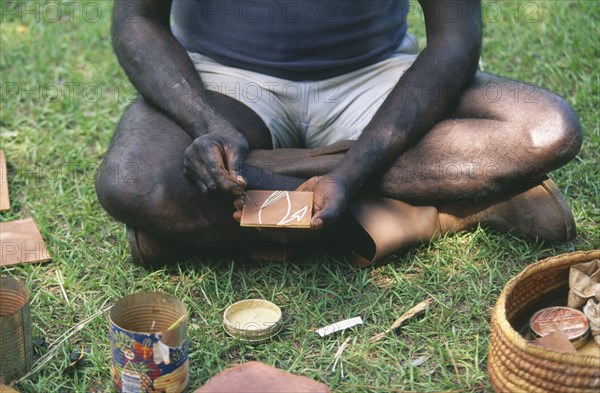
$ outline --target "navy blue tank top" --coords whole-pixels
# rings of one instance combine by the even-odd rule
[[[321,80],[355,70],[387,58],[401,43],[407,30],[408,0],[174,0],[172,8],[172,30],[175,36],[188,51],[202,53],[225,65],[246,69],[291,80]]]

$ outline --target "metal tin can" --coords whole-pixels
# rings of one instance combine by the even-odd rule
[[[0,384],[8,383],[24,375],[31,368],[33,361],[31,323],[29,299],[29,292],[27,286],[18,280],[10,278],[0,278]]]
[[[130,393],[163,392],[176,393],[185,391],[189,381],[187,322],[187,311],[185,305],[177,299],[167,294],[152,292],[140,292],[120,298],[110,310],[110,338],[112,357],[111,372],[115,391],[121,393]]]
[[[536,337],[541,337],[546,335],[553,331],[560,330],[567,336],[575,348],[577,349],[583,346],[589,337],[590,331],[589,322],[583,313],[576,309],[568,307],[557,306],[542,309],[533,314],[529,322],[529,327],[532,334]]]

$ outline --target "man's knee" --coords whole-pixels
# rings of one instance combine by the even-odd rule
[[[551,163],[552,166],[561,166],[573,159],[580,149],[582,144],[582,127],[578,116],[574,109],[561,97],[551,94],[547,102],[540,106],[537,118],[534,124],[530,124],[532,149],[537,152],[540,156],[539,158]]]
[[[141,202],[144,194],[148,194],[152,191],[152,187],[148,184],[148,179],[144,179],[139,173],[139,168],[135,163],[112,160],[108,155],[100,167],[95,179],[95,187],[99,202],[109,214],[119,221],[127,222],[132,215],[140,213],[140,209],[145,204]]]
[[[212,213],[219,205],[211,204],[202,196],[191,197],[179,186],[177,181],[169,182],[164,179],[169,176],[161,171],[164,167],[145,167],[140,164],[111,158],[110,152],[100,167],[95,180],[96,192],[100,203],[109,214],[117,220],[141,229],[156,233],[167,233],[171,236],[182,236],[181,240],[187,240],[186,236],[192,234],[194,238],[191,243],[197,243],[202,242],[215,243],[215,223],[211,221]],[[206,209],[200,208],[206,204]]]

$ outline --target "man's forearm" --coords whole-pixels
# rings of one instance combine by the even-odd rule
[[[448,112],[452,105],[458,101],[465,88],[472,79],[476,70],[479,56],[481,39],[480,24],[471,22],[470,30],[474,30],[472,34],[450,35],[428,30],[428,45],[418,57],[412,67],[404,74],[341,163],[336,173],[347,186],[350,191],[355,191],[371,176],[383,172],[401,153],[409,148]],[[470,15],[475,21],[481,16],[476,11]]]
[[[219,117],[203,99],[204,89],[203,84],[185,50],[171,34],[169,26],[169,9],[168,2],[159,2],[159,6],[149,7],[143,5],[130,9],[132,2],[117,2],[113,16],[112,33],[113,46],[121,65],[135,87],[146,100],[166,114],[182,127],[193,139],[205,133],[208,123],[215,120]]]

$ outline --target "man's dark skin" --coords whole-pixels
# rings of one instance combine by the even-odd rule
[[[112,29],[113,45],[121,64],[140,95],[123,116],[97,179],[97,192],[102,205],[117,219],[133,227],[192,245],[251,244],[261,238],[257,232],[242,228],[231,218],[233,195],[240,195],[243,189],[294,189],[300,187],[314,191],[314,214],[311,225],[314,230],[333,225],[344,212],[350,198],[363,191],[415,203],[444,203],[476,197],[491,197],[514,184],[537,180],[544,174],[563,165],[576,155],[581,145],[581,125],[575,112],[562,98],[548,91],[477,70],[482,38],[481,6],[471,0],[453,2],[460,10],[461,18],[450,20],[443,17],[435,1],[419,0],[425,15],[427,46],[400,80],[358,139],[341,159],[337,160],[332,171],[311,179],[267,175],[259,162],[247,163],[246,158],[251,150],[272,148],[269,131],[260,118],[243,104],[219,93],[206,90],[185,50],[171,34],[169,23],[171,1],[116,1]],[[424,165],[428,168],[445,168],[445,176],[431,176],[419,171]],[[472,167],[472,175],[462,174],[460,168]]]

